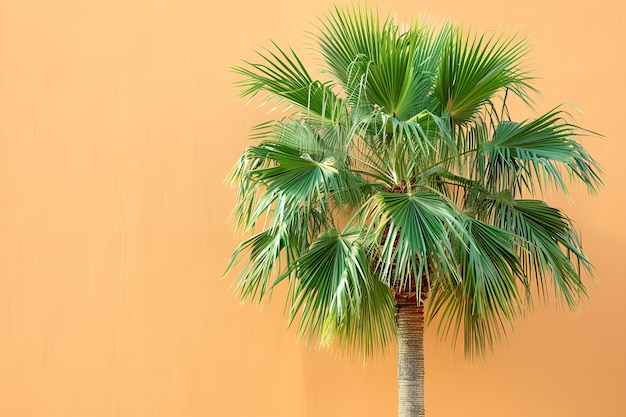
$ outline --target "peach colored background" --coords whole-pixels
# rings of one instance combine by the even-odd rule
[[[225,1],[207,0],[0,0],[0,416],[254,417],[393,416],[396,411],[395,352],[368,363],[335,359],[331,353],[297,345],[283,318],[279,297],[264,307],[240,305],[221,277],[229,254],[237,242],[228,218],[235,194],[221,182],[246,144],[247,128],[266,117],[263,110],[242,106],[230,84],[234,79],[227,66],[253,56],[252,49],[267,44],[270,37],[304,51],[302,32],[332,3],[308,0]],[[575,187],[572,202],[555,199],[579,223],[588,253],[597,267],[597,281],[590,284],[591,299],[577,315],[553,308],[538,307],[496,352],[480,363],[469,364],[431,333],[427,341],[427,409],[429,417],[551,417],[626,416],[626,314],[625,309],[626,171],[624,134],[626,85],[626,4],[615,0],[581,1],[398,0],[377,2],[385,13],[392,5],[400,20],[424,12],[450,17],[482,31],[512,26],[531,38],[536,51],[530,56],[544,94],[537,104],[541,110],[561,102],[573,103],[586,113],[577,117],[579,123],[608,137],[585,142],[605,168],[607,186],[599,197],[591,198]]]

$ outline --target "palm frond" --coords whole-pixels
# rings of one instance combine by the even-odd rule
[[[360,6],[354,6],[342,9],[336,6],[325,18],[320,20],[320,34],[318,38],[321,53],[325,60],[329,73],[341,83],[348,100],[354,108],[364,104],[361,97],[365,87],[369,65],[373,58],[379,56],[379,52],[383,38],[383,34],[393,28],[388,19],[381,24],[377,11],[370,8],[362,10]]]
[[[477,170],[482,173],[487,183],[494,189],[511,189],[518,193],[524,188],[532,192],[535,182],[542,188],[555,185],[563,192],[567,193],[567,185],[561,171],[566,171],[572,179],[580,180],[591,191],[596,191],[602,183],[600,166],[576,139],[583,132],[580,128],[565,121],[563,112],[555,109],[533,120],[518,122],[502,121],[495,130],[493,140],[483,143],[481,152],[484,157],[478,159]]]
[[[523,299],[519,291],[520,281],[516,278],[522,275],[521,267],[517,258],[514,235],[501,229],[472,218],[466,217],[462,220],[466,232],[455,246],[460,280],[451,279],[445,274],[438,275],[432,284],[429,314],[429,320],[438,319],[440,334],[445,337],[451,336],[454,342],[462,331],[465,351],[470,356],[479,355],[490,349],[506,330],[507,325],[515,320],[523,309]]]
[[[318,38],[321,51],[330,72],[341,82],[349,102],[355,107],[372,104],[382,109],[384,113],[400,120],[408,120],[418,113],[431,107],[431,92],[436,80],[440,54],[450,33],[450,25],[446,24],[439,29],[416,20],[408,30],[403,30],[388,18],[382,21],[374,9],[363,11],[358,6],[354,7],[336,8],[321,23],[321,32]]]
[[[337,185],[339,178],[336,158],[331,156],[323,157],[318,160],[298,149],[276,141],[264,141],[258,146],[250,147],[234,171],[233,180],[239,184],[239,191],[235,215],[237,222],[247,230],[254,228],[258,219],[271,213],[273,217],[273,224],[278,224],[290,215],[290,211],[300,205],[311,207],[319,205],[322,212],[328,201],[332,187],[343,188]]]
[[[330,84],[313,79],[296,54],[292,49],[287,52],[274,43],[275,52],[269,49],[265,50],[265,54],[258,52],[260,63],[245,61],[243,65],[233,67],[234,72],[242,76],[242,80],[236,82],[236,86],[241,89],[240,96],[253,98],[260,92],[264,91],[280,101],[284,100],[297,107],[308,115],[324,120],[334,120],[340,117],[340,113],[343,109],[341,101],[334,93]]]
[[[244,264],[239,273],[237,281],[237,289],[243,300],[248,300],[261,302],[288,273],[290,267],[300,255],[308,249],[311,243],[327,225],[325,214],[314,208],[300,206],[292,207],[287,211],[288,215],[278,216],[283,221],[275,222],[270,226],[246,239],[235,248],[226,271],[234,269],[242,260]],[[285,211],[282,200],[276,203],[276,211]]]
[[[455,123],[462,125],[472,121],[481,109],[491,101],[496,93],[505,89],[509,89],[523,99],[527,100],[526,90],[532,89],[529,83],[530,77],[520,64],[528,49],[526,42],[517,40],[513,37],[506,37],[502,35],[493,35],[489,37],[484,35],[472,37],[461,28],[455,28],[443,53],[435,93],[442,107],[447,109]]]
[[[392,339],[394,333],[393,316],[393,301],[389,289],[381,286],[371,274],[369,270],[369,260],[360,239],[361,231],[354,227],[349,227],[341,233],[334,229],[330,229],[320,234],[307,251],[293,263],[290,270],[297,278],[292,297],[290,311],[291,320],[299,320],[298,328],[301,335],[322,343],[332,343],[336,336],[338,342],[356,347],[367,353],[385,344]]]
[[[450,273],[452,277],[458,278],[454,264],[453,245],[447,237],[451,234],[460,235],[464,233],[454,208],[438,195],[430,192],[420,191],[408,194],[381,192],[373,196],[363,218],[372,220],[370,227],[374,241],[381,245],[376,249],[376,243],[372,245],[378,254],[373,257],[378,260],[376,267],[380,280],[387,285],[402,291],[420,290],[422,276],[429,273],[429,269],[434,263]]]
[[[563,300],[572,310],[576,307],[581,299],[586,297],[587,293],[581,278],[581,272],[591,273],[591,265],[582,250],[582,246],[577,233],[570,219],[559,210],[540,200],[508,199],[502,198],[494,201],[492,214],[494,223],[499,227],[509,231],[519,237],[521,249],[519,255],[521,265],[525,276],[530,278],[535,284],[540,293],[546,296],[546,288],[553,287],[557,300]]]
[[[433,21],[423,20],[415,20],[407,34],[403,34],[404,40],[415,47],[410,49],[412,54],[411,60],[413,65],[412,76],[408,81],[403,108],[399,116],[402,120],[413,117],[422,112],[430,112],[434,110],[433,105],[434,99],[433,90],[437,82],[438,72],[444,49],[447,45],[454,29],[450,22],[444,22],[440,25]]]

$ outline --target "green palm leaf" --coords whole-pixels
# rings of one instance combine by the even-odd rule
[[[375,347],[386,343],[393,336],[393,303],[389,289],[383,286],[370,274],[368,257],[360,240],[361,234],[358,228],[350,227],[340,233],[334,229],[330,229],[320,234],[307,251],[293,263],[289,272],[297,276],[290,313],[291,320],[300,319],[299,329],[302,334],[324,343],[331,342],[336,335],[339,342],[355,346],[368,353]]]
[[[563,299],[570,308],[575,308],[582,297],[586,296],[586,291],[581,279],[581,269],[591,274],[591,265],[583,253],[581,243],[570,219],[559,210],[539,200],[510,200],[495,200],[493,207],[494,222],[498,226],[513,233],[521,238],[522,251],[519,255],[525,276],[533,278],[537,287],[544,296],[546,287],[552,286],[558,301]]]
[[[439,319],[439,331],[445,337],[452,335],[454,342],[462,330],[466,354],[472,357],[484,353],[488,348],[492,348],[506,328],[506,324],[512,322],[523,309],[523,299],[520,295],[520,284],[525,287],[525,281],[517,279],[523,273],[516,254],[516,244],[513,234],[478,220],[467,217],[462,220],[464,228],[467,232],[455,245],[455,254],[459,270],[459,279],[451,279],[445,273],[435,281],[432,287],[429,314],[429,320]]]
[[[248,230],[255,227],[258,219],[271,214],[274,218],[272,224],[279,224],[305,202],[304,207],[315,207],[319,205],[322,211],[327,205],[333,189],[340,189],[339,181],[341,181],[336,165],[337,161],[332,156],[324,157],[320,160],[315,160],[308,154],[299,152],[300,150],[275,141],[265,141],[258,146],[250,147],[234,171],[233,180],[241,183],[236,216],[241,225]]]
[[[321,32],[318,38],[321,53],[325,60],[329,73],[341,83],[350,103],[356,108],[363,104],[362,95],[366,81],[368,67],[372,58],[379,56],[379,51],[383,42],[388,41],[389,31],[394,29],[388,20],[381,24],[378,14],[372,9],[361,10],[360,5],[352,8],[341,9],[336,7],[324,19],[320,20]]]
[[[465,124],[473,120],[484,106],[490,103],[496,93],[509,89],[526,100],[525,90],[531,88],[528,82],[530,78],[521,65],[521,61],[528,49],[525,41],[516,41],[514,37],[506,37],[499,35],[471,37],[459,28],[455,28],[442,56],[435,93],[442,107],[446,109],[454,121],[459,124]]]
[[[357,107],[366,104],[372,104],[382,109],[384,113],[400,120],[407,120],[420,112],[429,108],[432,101],[431,92],[436,80],[440,53],[450,32],[450,25],[445,25],[439,30],[418,21],[408,30],[402,31],[389,17],[381,23],[377,12],[371,9],[363,11],[358,7],[342,9],[336,8],[321,23],[322,30],[318,40],[329,71],[340,81],[352,105]]]
[[[339,113],[342,109],[340,101],[332,91],[331,85],[312,79],[309,73],[293,50],[289,54],[274,43],[275,51],[266,49],[267,56],[261,53],[257,53],[261,59],[260,63],[245,62],[245,65],[233,67],[234,71],[244,78],[235,84],[240,88],[242,97],[250,96],[252,98],[262,91],[266,92],[280,101],[285,100],[305,111],[309,116],[317,116],[323,119],[333,120],[339,117]]]
[[[520,193],[522,186],[532,192],[535,181],[541,186],[556,185],[562,192],[567,192],[567,185],[561,171],[566,170],[570,177],[581,181],[593,192],[602,183],[598,164],[575,138],[580,135],[581,129],[564,121],[562,111],[553,110],[534,120],[521,122],[502,121],[497,127],[493,136],[493,140],[483,143],[482,154],[485,158],[479,159],[478,172],[486,172],[485,180],[495,189],[512,189]]]
[[[380,242],[380,248],[376,250],[377,268],[380,280],[387,285],[400,291],[420,291],[422,276],[428,273],[435,264],[450,272],[453,277],[457,277],[453,257],[453,246],[448,238],[449,234],[461,235],[463,232],[454,209],[439,195],[428,192],[417,192],[409,194],[382,192],[373,197],[364,218],[370,219],[374,242]]]

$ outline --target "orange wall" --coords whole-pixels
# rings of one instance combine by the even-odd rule
[[[221,278],[228,255],[237,242],[228,219],[234,195],[221,181],[244,147],[247,128],[265,117],[263,112],[236,99],[228,66],[252,55],[270,37],[304,50],[302,30],[332,3],[319,0],[170,0],[1,0],[0,5],[0,416],[146,416],[248,416],[252,417],[393,416],[396,408],[394,352],[363,367],[359,361],[335,360],[332,354],[295,344],[293,331],[286,331],[279,298],[264,308],[240,305]],[[581,1],[396,0],[376,2],[386,11],[391,3],[401,20],[424,11],[450,17],[484,32],[506,26],[520,28],[536,47],[531,59],[544,95],[537,103],[541,110],[560,102],[574,103],[585,112],[577,121],[608,138],[585,142],[606,169],[606,188],[599,197],[589,198],[576,187],[572,204],[557,198],[581,227],[587,251],[597,267],[597,282],[590,284],[591,299],[577,315],[543,306],[518,325],[517,332],[485,361],[469,364],[431,334],[427,342],[427,407],[429,416],[491,417],[626,416],[626,333],[624,253],[626,236],[625,143],[626,5],[615,0]]]

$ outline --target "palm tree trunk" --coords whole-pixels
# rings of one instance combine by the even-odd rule
[[[398,387],[399,391],[398,406],[398,417],[424,417],[425,413],[424,402],[424,356],[423,345],[424,323],[424,307],[422,303],[418,306],[418,301],[403,301],[397,301],[397,332],[398,354]]]

